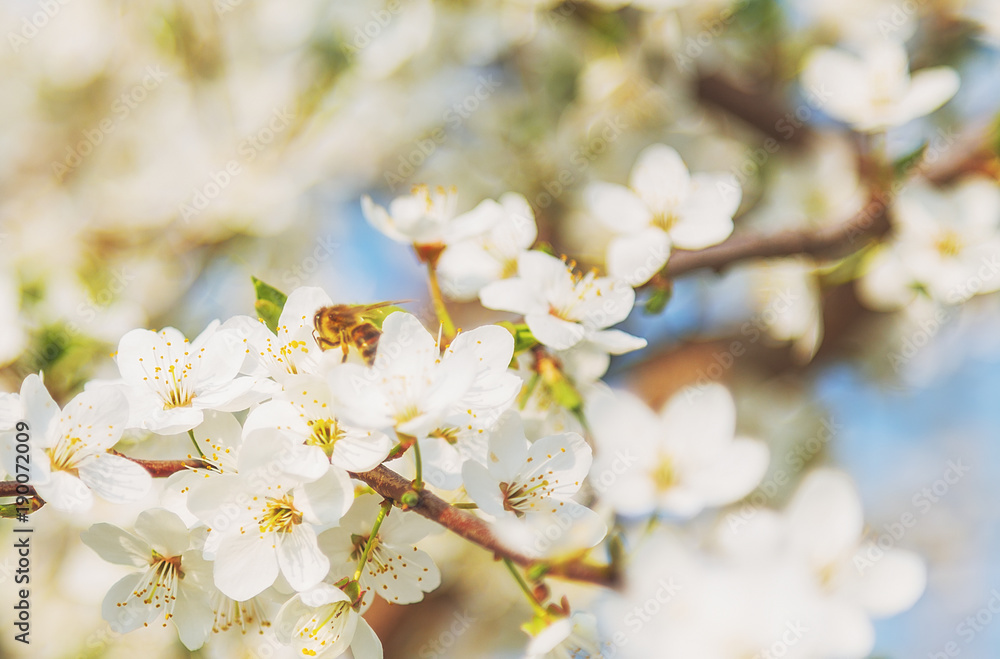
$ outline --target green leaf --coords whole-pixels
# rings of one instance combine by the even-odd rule
[[[904,155],[893,162],[893,172],[897,178],[901,178],[905,176],[908,171],[919,164],[923,157],[928,147],[928,143],[924,142],[917,148],[909,153]]]
[[[672,297],[672,287],[667,288],[657,288],[653,290],[650,296],[646,301],[644,307],[644,312],[648,315],[657,315],[663,312]]]
[[[391,305],[369,310],[361,314],[364,318],[372,323],[381,331],[383,323],[387,316],[398,311],[407,311],[399,306]]]
[[[285,294],[255,277],[251,277],[255,289],[256,299],[254,305],[257,315],[267,326],[271,331],[276,333],[280,316],[287,298]]]
[[[533,347],[538,344],[538,341],[533,335],[527,325],[522,323],[516,324],[508,321],[504,321],[497,324],[508,330],[513,336],[515,341],[514,354],[515,356]]]

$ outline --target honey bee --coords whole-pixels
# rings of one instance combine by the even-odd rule
[[[343,353],[343,361],[347,360],[350,347],[354,346],[367,364],[371,365],[374,360],[381,331],[372,321],[381,314],[371,313],[399,303],[395,302],[384,302],[370,305],[336,305],[319,308],[314,317],[314,336],[320,348],[324,351],[340,347]]]

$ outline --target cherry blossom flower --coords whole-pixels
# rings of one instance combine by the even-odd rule
[[[339,414],[348,422],[359,427],[381,429],[394,427],[398,432],[420,439],[440,428],[472,426],[474,432],[490,419],[496,419],[512,402],[520,387],[520,380],[506,370],[513,354],[513,336],[499,326],[485,326],[460,334],[442,354],[437,342],[415,317],[405,312],[394,312],[385,319],[374,364],[368,368],[348,363],[331,370],[329,380]]]
[[[192,573],[210,570],[210,566],[191,545],[191,535],[182,521],[171,512],[161,509],[150,509],[140,514],[135,523],[135,535],[106,523],[95,524],[81,535],[83,541],[108,562],[142,569],[124,577],[111,587],[103,602],[102,613],[114,632],[125,633],[161,620],[164,627],[171,620],[177,628],[180,639],[189,650],[195,650],[202,646],[211,630],[213,617],[204,592],[196,585]]]
[[[734,401],[726,388],[716,383],[697,388],[688,387],[675,394],[657,415],[635,396],[624,391],[594,395],[587,402],[585,414],[599,448],[591,480],[606,502],[622,515],[644,515],[658,511],[691,518],[707,507],[731,503],[750,493],[763,476],[768,464],[769,451],[762,442],[735,436],[736,411]]]
[[[234,330],[244,337],[247,347],[247,357],[242,369],[243,373],[259,377],[269,376],[280,383],[290,375],[300,373],[315,373],[322,353],[314,338],[314,318],[316,311],[322,307],[332,305],[333,301],[325,291],[316,287],[299,287],[289,294],[278,320],[277,333],[272,333],[260,319],[247,316],[236,316],[223,323],[221,330]]]
[[[489,230],[484,233],[459,242],[451,242],[441,255],[438,266],[444,293],[453,299],[466,301],[475,299],[482,288],[491,282],[514,276],[517,272],[518,257],[533,244],[537,236],[537,229],[532,209],[524,197],[515,193],[507,193],[499,198],[499,205],[491,208],[500,214]]]
[[[528,646],[524,659],[574,659],[578,657],[602,657],[604,652],[610,649],[601,643],[598,635],[597,620],[592,614],[577,612],[568,617],[554,621],[533,637]]]
[[[618,235],[609,244],[606,261],[609,274],[635,286],[645,283],[666,264],[672,249],[701,249],[724,241],[733,231],[733,217],[743,196],[736,178],[729,174],[691,174],[675,149],[662,144],[656,144],[645,149],[639,155],[630,176],[629,187],[603,182],[592,183],[586,190],[586,199],[592,214]]]
[[[296,445],[278,434],[258,432],[246,439],[238,457],[238,474],[220,474],[206,480],[189,493],[188,504],[193,514],[210,529],[205,545],[205,557],[214,560],[214,583],[221,592],[237,601],[247,600],[272,585],[280,572],[292,587],[300,591],[313,587],[325,577],[329,569],[329,561],[318,549],[314,525],[335,524],[348,509],[353,498],[353,489],[345,472],[338,469],[328,469],[317,479],[309,482],[285,472],[281,462],[294,462]]]
[[[840,49],[818,48],[807,57],[802,79],[806,87],[824,92],[823,109],[832,116],[849,124],[858,131],[873,132],[899,126],[933,111],[951,99],[959,88],[960,80],[957,73],[949,67],[936,67],[921,70],[911,75],[904,44],[890,39],[872,40],[857,56]]]
[[[530,444],[526,439],[519,416],[512,411],[504,415],[490,440],[487,466],[469,460],[463,466],[463,479],[467,492],[483,513],[502,522],[498,532],[520,550],[540,555],[593,546],[605,536],[606,528],[598,514],[574,500],[590,469],[593,460],[591,449],[579,434],[569,433],[541,438]],[[557,528],[559,534],[548,533]]]
[[[302,454],[302,459],[311,463],[327,462],[343,470],[358,472],[370,470],[385,460],[394,443],[386,434],[375,430],[367,430],[344,423],[335,415],[333,398],[328,382],[319,376],[309,375],[295,375],[285,380],[285,391],[276,398],[257,407],[248,415],[243,431],[246,436],[258,429],[275,428],[295,437],[309,447]]]
[[[23,419],[28,423],[31,449],[28,454],[17,453],[14,430],[0,432],[0,453],[4,469],[11,474],[18,473],[18,463],[24,468],[23,456],[28,455],[29,482],[47,503],[57,509],[69,512],[81,512],[89,509],[93,502],[93,492],[113,503],[136,502],[146,495],[152,485],[149,473],[136,463],[106,451],[119,441],[129,416],[128,403],[120,391],[112,388],[105,391],[86,391],[73,398],[61,411],[46,389],[40,377],[33,374],[23,380],[19,396],[7,398],[8,416],[13,419]]]
[[[206,409],[237,411],[246,408],[259,397],[252,392],[257,379],[238,376],[246,354],[244,342],[235,331],[220,329],[216,321],[190,343],[178,330],[169,327],[158,332],[141,329],[130,331],[121,339],[116,357],[130,405],[129,427],[141,427],[163,435],[189,430],[201,423]]]
[[[635,293],[630,287],[613,278],[599,278],[592,272],[580,277],[562,261],[543,252],[531,251],[521,255],[518,260],[518,276],[489,284],[480,291],[480,301],[488,308],[524,314],[526,323],[536,339],[542,343],[557,350],[564,350],[585,342],[609,354],[620,354],[645,347],[646,341],[621,331],[605,329],[625,319],[633,308]]]
[[[391,202],[388,210],[376,204],[366,195],[362,200],[362,208],[365,218],[377,229],[388,237],[398,242],[411,243],[419,247],[442,247],[460,242],[488,231],[505,216],[505,210],[494,200],[485,200],[469,212],[457,214],[457,189],[438,187],[432,189],[425,185],[416,185],[411,191],[410,195],[398,197]]]
[[[340,589],[327,583],[321,583],[310,590],[296,594],[282,606],[275,619],[274,627],[277,639],[284,644],[293,647],[300,655],[320,658],[327,657],[332,659],[341,655],[350,648],[355,659],[383,659],[382,644],[369,625],[353,606],[349,597]]]
[[[866,274],[859,281],[859,292],[865,303],[877,309],[892,310],[908,305],[921,291],[939,303],[952,304],[963,302],[974,295],[1000,290],[1000,264],[997,260],[1000,255],[1000,188],[993,182],[981,177],[969,177],[951,189],[941,191],[915,184],[903,190],[897,198],[894,211],[895,227],[890,242],[870,258]]]
[[[417,602],[440,585],[440,572],[430,555],[414,546],[425,536],[441,529],[437,525],[419,516],[391,510],[380,526],[359,581],[362,591],[363,606],[367,608],[375,595],[395,604],[408,604]],[[380,508],[380,497],[366,494],[358,497],[337,528],[326,531],[319,536],[319,546],[331,560],[331,577],[352,576],[371,537],[371,530]]]

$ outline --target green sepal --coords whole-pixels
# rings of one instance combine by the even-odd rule
[[[526,324],[522,323],[516,324],[508,321],[504,321],[497,324],[512,334],[515,342],[513,355],[516,356],[534,347],[539,343]]]
[[[254,307],[258,316],[272,332],[277,333],[280,315],[287,300],[287,296],[279,290],[252,276],[251,278],[254,286],[256,297]]]

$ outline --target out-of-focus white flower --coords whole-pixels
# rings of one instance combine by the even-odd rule
[[[420,516],[390,510],[379,529],[359,581],[362,589],[363,606],[368,607],[375,594],[392,603],[405,604],[417,602],[440,585],[440,572],[429,555],[415,546],[425,536],[441,528]],[[319,545],[331,562],[331,577],[352,577],[365,548],[370,541],[372,526],[380,510],[380,496],[366,494],[356,498],[351,510],[344,516],[338,527],[324,532],[319,536]]]
[[[482,234],[493,227],[505,215],[503,207],[495,201],[487,199],[470,211],[457,215],[457,189],[438,187],[432,189],[425,185],[413,186],[410,195],[398,197],[391,202],[388,210],[376,204],[368,196],[362,197],[362,209],[365,217],[375,228],[393,240],[428,247],[441,247],[462,241]]]
[[[525,438],[520,416],[512,411],[505,414],[490,440],[486,467],[471,460],[463,465],[462,474],[466,490],[482,512],[500,521],[499,534],[520,550],[537,555],[590,547],[598,543],[606,534],[606,527],[596,512],[573,500],[586,478],[593,460],[590,447],[579,434],[571,433],[541,438],[530,444]],[[556,538],[550,533],[554,528],[560,532]]]
[[[533,244],[537,236],[537,229],[532,209],[523,196],[515,193],[507,193],[500,197],[499,205],[491,209],[502,214],[487,232],[464,241],[451,243],[442,254],[438,263],[444,293],[455,300],[474,300],[481,289],[489,283],[513,276],[517,273],[518,257]]]
[[[272,585],[280,572],[294,589],[303,590],[313,587],[325,577],[329,569],[329,561],[317,547],[315,525],[334,524],[346,513],[353,498],[353,489],[345,472],[339,469],[328,469],[316,480],[308,482],[284,471],[283,464],[294,460],[296,446],[291,441],[273,434],[257,432],[245,440],[238,459],[239,474],[219,474],[192,488],[188,498],[188,506],[193,514],[210,529],[205,544],[205,557],[214,560],[214,582],[220,591],[235,600],[247,600]]]
[[[256,378],[238,376],[247,351],[243,340],[233,330],[220,330],[217,320],[193,341],[189,342],[182,333],[171,327],[155,332],[141,328],[128,332],[120,341],[116,359],[125,387],[130,409],[129,427],[141,427],[163,435],[189,430],[202,422],[204,410],[237,411],[249,407]]]
[[[828,619],[836,622],[823,633],[824,656],[867,656],[873,647],[875,635],[869,617],[879,618],[890,616],[910,608],[923,593],[926,583],[926,568],[922,560],[911,552],[895,548],[885,549],[864,538],[864,522],[861,501],[849,477],[835,470],[821,469],[811,473],[805,478],[785,511],[788,525],[788,544],[792,553],[805,562],[816,585],[829,598],[826,603]]]
[[[331,370],[329,381],[341,417],[360,427],[380,429],[392,428],[419,439],[440,428],[472,426],[475,432],[491,419],[495,421],[512,402],[520,387],[520,379],[506,371],[514,350],[513,336],[499,326],[485,326],[460,334],[442,354],[437,342],[415,317],[405,312],[394,312],[385,319],[374,363],[369,369],[357,364],[344,364]]]
[[[770,453],[762,442],[735,436],[736,412],[734,401],[726,388],[716,383],[697,388],[685,388],[672,397],[657,416],[640,399],[625,391],[593,396],[587,402],[585,413],[598,446],[597,457],[590,479],[607,502],[623,515],[645,515],[658,511],[691,518],[706,507],[728,504],[745,496],[759,483],[767,468]]]
[[[859,292],[865,303],[876,309],[897,309],[908,304],[922,291],[933,300],[947,304],[961,303],[975,295],[1000,290],[1000,188],[992,181],[979,177],[969,177],[950,190],[938,190],[919,184],[912,184],[897,197],[893,215],[895,226],[891,241],[876,252],[869,261],[867,272],[859,281]]]
[[[195,650],[203,645],[212,628],[214,617],[203,590],[195,584],[194,572],[203,573],[212,568],[200,555],[200,551],[192,547],[191,535],[182,521],[171,512],[161,509],[151,509],[139,514],[134,526],[134,535],[108,523],[95,524],[81,534],[82,540],[108,562],[138,568],[142,571],[125,576],[111,587],[103,602],[102,613],[113,631],[120,634],[129,632],[162,619],[164,628],[170,620],[176,626],[180,639],[189,650]]]
[[[620,354],[644,347],[647,341],[618,330],[604,329],[625,319],[632,310],[635,296],[633,290],[622,282],[611,278],[598,278],[593,271],[581,277],[562,261],[542,252],[530,251],[522,254],[518,260],[518,276],[489,284],[480,291],[480,298],[484,307],[524,314],[527,325],[538,341],[557,350],[564,350],[585,342],[610,354]]]
[[[327,583],[322,583],[309,590],[296,594],[282,606],[276,617],[274,626],[277,640],[285,645],[291,646],[302,656],[333,659],[340,656],[350,648],[355,659],[383,659],[382,643],[368,624],[353,607],[350,599],[343,591]]]
[[[908,59],[903,43],[885,39],[869,43],[858,56],[842,50],[822,47],[817,49],[808,57],[803,74],[803,81],[808,89],[821,91],[822,109],[832,116],[849,124],[858,131],[873,132],[901,125],[932,112],[953,97],[960,85],[959,75],[952,69],[944,66],[924,69],[910,75]]]
[[[809,361],[819,348],[823,333],[823,323],[819,284],[814,265],[805,259],[790,258],[769,260],[754,267],[750,275],[753,302],[756,310],[755,316],[774,340],[792,343],[792,349],[796,358],[803,362]]]
[[[57,509],[70,512],[81,512],[91,508],[94,493],[113,503],[137,502],[149,491],[151,484],[150,474],[136,463],[106,451],[119,441],[129,417],[128,405],[124,395],[117,389],[110,388],[105,391],[86,391],[73,398],[62,411],[51,397],[38,374],[31,374],[23,381],[19,396],[6,396],[2,422],[11,424],[0,433],[0,455],[3,467],[10,474],[22,473],[27,466],[30,483],[47,503]],[[18,452],[14,425],[19,419],[26,422],[30,451],[26,454]]]
[[[603,657],[606,648],[599,640],[596,616],[588,613],[575,612],[568,618],[563,618],[553,622],[531,639],[524,659],[574,659],[578,657]]]
[[[587,187],[586,196],[591,212],[610,229],[619,234],[609,244],[606,261],[609,274],[635,286],[645,283],[665,265],[673,248],[700,249],[719,243],[729,237],[733,230],[733,216],[739,206],[742,196],[740,185],[731,174],[690,174],[677,151],[663,144],[654,144],[641,152],[630,174],[629,187],[603,182],[594,182]]]

